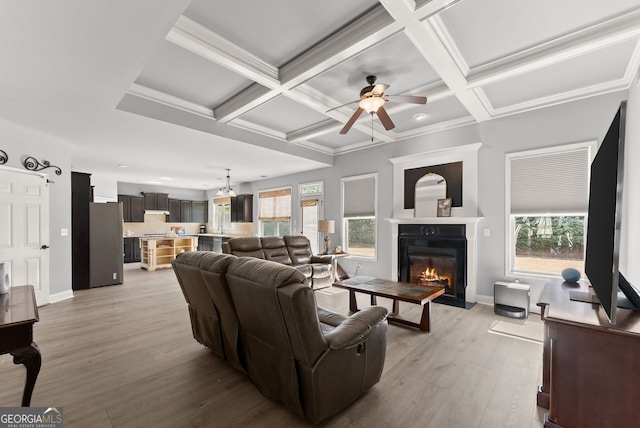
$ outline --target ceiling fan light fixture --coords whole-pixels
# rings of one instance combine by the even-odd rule
[[[385,100],[381,97],[375,96],[364,98],[359,102],[359,106],[368,113],[373,114],[384,104]]]

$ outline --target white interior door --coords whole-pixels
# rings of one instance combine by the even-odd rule
[[[11,285],[21,285],[30,284],[34,286],[38,306],[49,304],[49,192],[46,174],[37,173],[6,167],[0,167],[0,264],[4,264],[5,272],[9,272]]]

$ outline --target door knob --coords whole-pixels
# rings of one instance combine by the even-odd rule
[[[46,249],[51,248],[47,245],[43,245],[42,244],[41,249]]]

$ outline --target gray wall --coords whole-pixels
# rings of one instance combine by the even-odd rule
[[[0,148],[8,154],[9,160],[6,166],[23,169],[22,162],[29,155],[40,161],[46,160],[62,169],[62,176],[57,176],[52,168],[42,171],[49,174],[49,179],[55,182],[49,185],[50,233],[50,295],[71,291],[71,172],[70,167],[71,147],[69,143],[13,124],[0,119]],[[70,231],[69,236],[61,238],[60,231],[63,227]]]
[[[601,141],[620,103],[627,95],[625,91],[583,100],[460,128],[437,133],[337,156],[333,167],[246,184],[242,188],[255,194],[263,189],[292,185],[294,206],[298,199],[298,184],[322,179],[325,184],[325,217],[340,220],[340,178],[355,175],[374,172],[378,172],[378,257],[376,262],[344,258],[340,262],[348,273],[353,273],[359,261],[362,265],[359,274],[371,276],[389,277],[391,269],[391,225],[383,219],[392,217],[392,165],[388,159],[408,155],[480,142],[478,191],[479,205],[478,216],[484,217],[479,226],[481,230],[486,227],[491,229],[491,237],[478,236],[478,295],[493,296],[493,283],[498,280],[511,279],[505,277],[505,238],[504,234],[505,214],[504,196],[505,180],[505,153],[593,140]],[[532,285],[532,302],[536,301],[545,281],[522,280]],[[340,242],[342,234],[341,225],[336,222],[336,232],[332,237],[332,243]],[[293,216],[295,224],[299,223],[299,211],[294,209]],[[257,201],[253,206],[257,217]]]

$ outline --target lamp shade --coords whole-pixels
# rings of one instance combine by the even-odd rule
[[[335,231],[335,221],[331,220],[319,220],[317,226],[318,232],[325,233],[334,233]]]
[[[359,103],[359,106],[363,109],[368,113],[374,113],[383,105],[385,101],[382,97],[374,96],[362,99]]]

